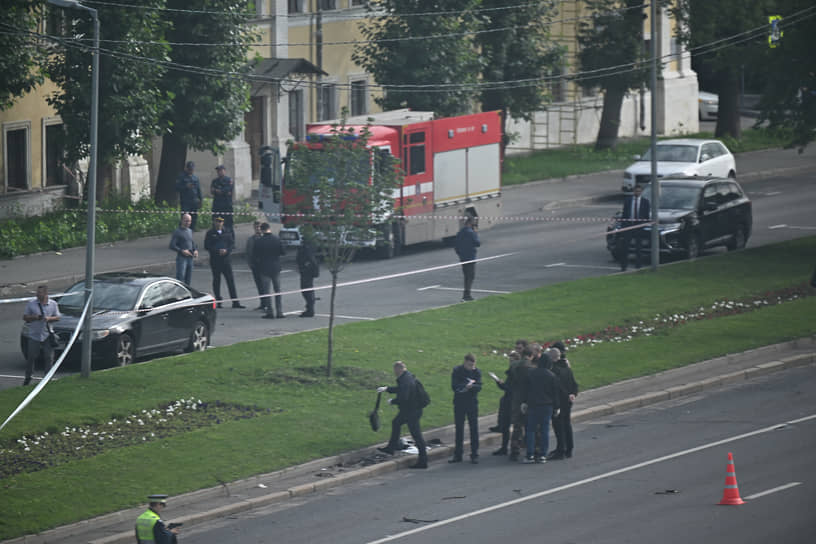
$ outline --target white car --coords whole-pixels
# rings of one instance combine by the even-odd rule
[[[718,95],[700,90],[698,93],[699,117],[700,120],[716,120],[718,115]]]
[[[736,169],[734,157],[724,144],[718,140],[694,139],[671,139],[657,142],[657,178],[670,176],[681,177],[707,177],[736,178]],[[649,183],[651,175],[651,148],[641,157],[635,157],[637,161],[624,171],[623,190],[627,192],[631,191],[636,184],[641,185]]]

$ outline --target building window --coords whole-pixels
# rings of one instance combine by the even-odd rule
[[[296,90],[288,93],[289,97],[289,132],[296,142],[305,140],[304,112],[304,95],[303,90]]]
[[[319,96],[318,119],[319,121],[335,119],[337,118],[337,86],[333,84],[322,84],[318,89]]]
[[[64,126],[60,123],[44,124],[44,163],[45,167],[44,174],[45,184],[47,187],[67,184],[66,173],[64,166],[65,153],[61,138]]]
[[[322,11],[337,10],[337,0],[318,0],[318,9]]]
[[[350,88],[350,111],[352,116],[364,115],[364,114],[368,113],[368,91],[367,80],[357,80],[351,81]]]
[[[27,190],[30,186],[30,122],[10,123],[3,126],[3,151],[5,182],[6,190]]]
[[[350,4],[352,7],[359,6],[365,6],[366,4],[366,0],[351,0]]]
[[[288,13],[304,13],[304,0],[288,0]]]
[[[550,86],[551,101],[555,103],[564,102],[566,95],[566,80],[562,77],[565,71],[560,67],[555,67],[551,75]]]

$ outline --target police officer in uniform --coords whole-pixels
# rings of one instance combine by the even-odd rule
[[[214,214],[224,216],[225,218],[225,226],[231,230],[233,229],[233,206],[234,184],[233,180],[226,175],[226,169],[224,165],[219,165],[216,167],[217,177],[211,181],[211,193],[213,197],[212,210]]]
[[[225,228],[223,217],[215,217],[213,221],[213,227],[207,231],[205,238],[205,249],[209,251],[214,295],[218,301],[218,307],[222,307],[220,290],[221,284],[221,275],[225,276],[233,308],[245,308],[238,300],[231,263],[231,254],[235,247],[234,235],[231,229]]]
[[[179,200],[182,212],[190,213],[191,219],[191,223],[190,227],[194,232],[197,226],[198,214],[203,198],[200,186],[199,178],[194,174],[195,165],[193,161],[188,161],[183,172],[177,178],[175,187],[179,195]]]
[[[161,518],[160,515],[166,504],[167,495],[159,494],[148,496],[149,502],[149,508],[141,515],[137,518],[135,529],[137,544],[176,544],[179,529],[172,524],[168,527]]]

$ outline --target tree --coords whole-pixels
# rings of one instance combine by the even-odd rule
[[[762,64],[765,84],[759,106],[761,113],[758,122],[768,120],[772,128],[782,127],[792,129],[791,146],[798,146],[801,152],[807,144],[816,138],[816,57],[812,54],[816,47],[816,35],[813,31],[813,24],[806,24],[814,14],[814,7],[810,0],[778,0],[778,14],[784,14],[781,26],[784,34],[775,49],[768,48],[766,62]]]
[[[579,23],[578,42],[580,46],[578,57],[581,72],[590,72],[580,77],[579,84],[585,88],[600,87],[604,93],[602,114],[595,149],[613,149],[617,142],[621,108],[626,93],[631,89],[644,85],[648,74],[644,60],[643,21],[642,0],[584,0],[592,14],[589,22],[583,21]]]
[[[510,0],[483,0],[480,13],[481,28],[486,31],[476,35],[475,41],[482,54],[483,61],[482,84],[494,83],[483,88],[480,94],[482,111],[500,110],[502,114],[503,147],[507,145],[506,123],[508,114],[514,118],[531,119],[533,113],[540,110],[549,100],[549,94],[540,86],[540,78],[553,75],[559,70],[563,59],[564,49],[552,43],[549,34],[550,23],[555,13],[554,4],[547,2],[525,4],[522,10],[512,7]]]
[[[44,81],[40,65],[43,60],[41,42],[35,39],[34,33],[37,29],[37,24],[42,16],[42,8],[40,3],[29,0],[6,0],[0,13],[0,73],[4,74],[0,82],[0,112],[12,106],[16,98],[29,92]]]
[[[163,142],[155,196],[156,202],[176,202],[175,179],[183,168],[188,148],[218,152],[223,149],[223,143],[237,136],[243,128],[243,115],[249,108],[249,84],[242,76],[250,70],[247,60],[248,50],[256,35],[247,22],[252,2],[248,0],[167,0],[167,19],[170,25],[165,36],[172,48],[169,54],[171,62],[194,69],[169,69],[158,86],[172,101],[162,118],[163,130]],[[216,46],[197,44],[211,44],[215,42]]]
[[[143,154],[150,149],[152,136],[158,133],[161,116],[168,105],[167,96],[158,88],[158,82],[166,70],[161,63],[168,47],[155,41],[162,36],[165,26],[164,17],[158,9],[135,9],[131,6],[118,6],[117,2],[131,4],[126,0],[112,0],[95,6],[100,22],[98,157],[99,164],[98,195],[104,197],[105,167],[131,154]],[[65,14],[69,21],[66,38],[62,40],[58,54],[51,55],[48,62],[48,76],[61,89],[47,100],[61,115],[64,126],[63,141],[67,162],[74,162],[88,155],[91,100],[91,69],[93,26],[91,18],[84,12]],[[162,8],[164,0],[144,0],[143,8]]]
[[[361,31],[367,42],[356,47],[351,59],[370,73],[381,86],[412,85],[417,87],[387,89],[383,96],[375,98],[375,102],[385,110],[407,107],[421,111],[432,111],[441,117],[470,113],[476,93],[475,88],[483,63],[476,49],[472,32],[479,27],[471,9],[479,4],[478,0],[452,0],[440,4],[437,0],[382,0],[366,4],[369,15],[368,22],[361,24]],[[431,13],[439,11],[441,5],[446,11],[437,15]]]
[[[739,139],[741,132],[739,105],[741,68],[744,64],[760,62],[768,47],[766,32],[748,32],[767,23],[767,16],[773,12],[773,0],[722,0],[716,3],[705,0],[678,0],[673,12],[680,23],[678,38],[692,50],[697,49],[697,69],[706,72],[714,83],[715,89],[710,89],[719,95],[718,115],[715,136],[720,137],[728,135]]]
[[[333,330],[338,275],[353,258],[359,248],[349,240],[372,239],[374,230],[388,224],[394,202],[391,192],[401,184],[402,175],[394,156],[366,146],[370,136],[368,128],[345,126],[345,110],[342,123],[331,128],[331,135],[310,146],[291,144],[287,156],[286,190],[296,192],[301,200],[297,211],[305,215],[301,224],[302,233],[313,242],[331,275],[330,313],[328,331],[327,364],[327,376],[331,376],[333,359]]]

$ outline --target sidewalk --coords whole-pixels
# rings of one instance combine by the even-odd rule
[[[594,203],[613,202],[621,199],[622,171],[607,171],[598,173],[539,181],[504,188],[502,207],[504,216],[509,217],[564,207]],[[48,283],[52,292],[56,292],[82,280],[85,275],[85,247],[67,249],[60,252],[47,252],[0,261],[0,298],[32,296],[37,284]],[[167,248],[171,233],[166,235],[99,245],[95,248],[95,273],[135,270],[173,275],[175,271],[175,257]],[[816,171],[816,146],[809,146],[802,155],[795,150],[767,150],[741,154],[737,157],[738,179],[744,186],[777,175]],[[236,224],[236,258],[241,260],[245,242],[252,231],[252,224]],[[201,249],[196,267],[207,266],[206,252]],[[204,230],[194,233],[197,244],[203,249]]]
[[[774,372],[804,366],[816,371],[816,336],[730,355],[641,378],[628,380],[579,393],[573,413],[573,422],[577,424],[605,417],[636,408],[736,384]],[[357,481],[402,469],[415,462],[414,455],[385,456],[371,447],[291,467],[274,473],[260,475],[212,488],[171,497],[166,514],[171,521],[184,523],[186,527],[267,505],[281,503]],[[135,519],[145,510],[144,505],[5,542],[12,543],[114,544],[132,542]],[[444,459],[452,454],[453,425],[425,431],[426,441],[434,445],[429,451],[430,470],[444,470]],[[507,458],[491,458],[490,451],[500,442],[500,434],[488,432],[488,427],[496,423],[496,414],[480,417],[480,445],[483,463],[507,462]],[[582,449],[591,445],[578,442],[575,455],[580,456]],[[387,421],[386,432],[380,431],[377,437],[382,444],[387,438]],[[570,463],[566,460],[553,463]]]

